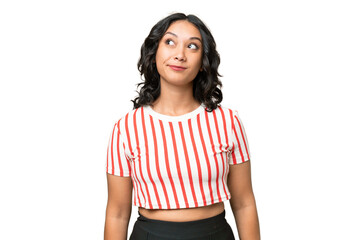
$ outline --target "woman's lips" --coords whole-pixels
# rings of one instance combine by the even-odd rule
[[[186,68],[174,65],[169,65],[170,68],[176,71],[182,71],[186,69]]]

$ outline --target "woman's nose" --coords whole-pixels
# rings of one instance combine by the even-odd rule
[[[184,48],[182,47],[178,47],[177,51],[175,53],[175,60],[182,61],[186,61],[186,57],[184,52]]]

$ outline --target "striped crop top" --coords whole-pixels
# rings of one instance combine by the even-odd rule
[[[227,184],[229,165],[238,164],[250,160],[250,154],[247,139],[243,125],[236,110],[232,110],[223,106],[219,106],[211,112],[207,112],[205,105],[201,104],[198,108],[188,113],[178,116],[164,115],[154,111],[149,105],[139,107],[130,111],[114,123],[110,136],[107,149],[106,172],[113,175],[124,177],[131,177],[133,185],[133,205],[149,209],[170,209],[189,208],[205,206],[231,199],[231,197]]]

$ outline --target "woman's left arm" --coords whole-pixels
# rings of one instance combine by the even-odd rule
[[[252,188],[250,160],[243,163],[232,165],[230,167],[228,177],[228,187],[231,195],[230,202],[231,208],[233,212],[236,223],[239,236],[240,240],[260,240],[260,231],[259,222],[256,205],[255,199]]]

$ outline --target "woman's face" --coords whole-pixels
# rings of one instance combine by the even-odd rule
[[[166,81],[173,84],[180,85],[187,84],[193,81],[200,69],[202,64],[202,39],[199,30],[191,23],[185,20],[179,20],[172,23],[169,27],[160,41],[156,54],[156,65],[162,81]]]

